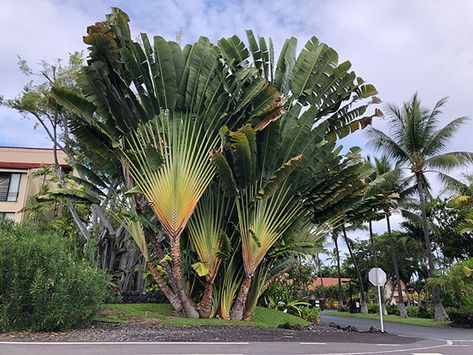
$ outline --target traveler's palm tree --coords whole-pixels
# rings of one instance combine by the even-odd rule
[[[379,103],[376,89],[355,75],[349,62],[338,63],[338,56],[334,50],[313,37],[296,57],[296,38],[290,38],[285,42],[278,60],[274,60],[274,47],[262,38],[257,41],[250,30],[248,34],[249,49],[237,36],[221,39],[216,46],[203,36],[196,42],[183,48],[156,35],[151,42],[143,33],[139,41],[133,41],[130,33],[128,16],[115,7],[105,21],[90,26],[84,40],[89,46],[89,64],[82,70],[79,80],[82,96],[55,87],[53,94],[58,103],[77,116],[70,128],[78,140],[91,149],[100,151],[103,156],[116,155],[130,191],[146,199],[166,233],[172,256],[172,275],[168,275],[186,316],[198,317],[197,310],[187,295],[182,278],[180,241],[184,231],[201,198],[218,173],[219,183],[234,190],[246,274],[251,277],[269,249],[284,233],[298,216],[299,207],[295,201],[310,200],[312,181],[322,182],[340,163],[339,149],[335,149],[335,138],[344,136],[369,125],[374,117],[382,115],[378,108],[371,114],[365,115],[371,105]],[[215,261],[215,241],[196,238],[193,248],[208,247],[206,256],[201,248],[200,262]],[[335,192],[344,190],[333,173],[331,184],[325,184]],[[323,193],[316,199],[328,205],[335,199]],[[338,203],[347,194],[335,193]],[[147,206],[135,206],[138,213]],[[284,183],[291,173],[291,183]],[[327,205],[317,211],[329,210]],[[248,282],[243,282],[242,293]],[[241,308],[236,317],[241,319]]]
[[[444,153],[448,145],[460,127],[468,120],[464,117],[456,118],[445,126],[439,129],[441,109],[446,104],[446,99],[439,100],[431,111],[422,107],[418,97],[414,95],[412,99],[401,107],[390,105],[388,109],[389,134],[371,127],[368,132],[370,139],[370,145],[377,150],[382,151],[402,167],[409,169],[416,184],[422,218],[422,226],[429,269],[429,276],[434,278],[434,267],[429,227],[427,220],[425,203],[428,190],[427,173],[435,173],[444,181],[448,180],[449,175],[447,173],[456,168],[465,166],[473,162],[473,153],[460,151]],[[436,286],[434,290],[435,312],[435,319],[440,320],[448,318],[441,302],[439,290]]]

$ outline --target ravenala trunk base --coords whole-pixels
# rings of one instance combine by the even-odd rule
[[[251,282],[251,276],[245,276],[244,280],[242,282],[238,296],[238,297],[231,311],[231,320],[242,320],[243,316],[244,307],[245,305],[248,293]]]

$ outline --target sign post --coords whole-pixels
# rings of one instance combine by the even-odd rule
[[[369,272],[369,280],[372,284],[378,288],[378,299],[379,309],[381,328],[381,332],[385,333],[384,332],[384,322],[382,309],[381,296],[381,287],[385,284],[387,279],[386,277],[386,273],[380,268],[372,268]]]

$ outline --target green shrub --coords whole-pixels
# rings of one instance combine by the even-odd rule
[[[370,313],[374,314],[379,313],[379,304],[377,303],[372,303],[368,304],[368,313]]]
[[[104,273],[91,266],[88,262],[78,259],[68,251],[68,242],[55,234],[43,234],[39,232],[35,225],[26,223],[16,225],[9,221],[0,221],[0,331],[28,329],[36,331],[44,331],[68,329],[86,322],[94,316],[104,298],[109,281],[109,277]]]
[[[419,315],[419,307],[417,306],[407,306],[406,309],[407,313],[409,317],[420,318]]]
[[[317,324],[320,322],[320,309],[317,307],[300,307],[299,309],[300,313],[300,317],[312,323]]]
[[[400,315],[400,312],[399,305],[393,304],[387,304],[386,306],[386,310],[389,315]]]
[[[433,306],[432,308],[431,306],[427,308],[423,307],[418,307],[417,313],[417,317],[420,318],[433,319],[435,314],[435,310]]]
[[[473,328],[473,312],[471,311],[456,310],[454,311],[447,312],[453,325],[462,326],[466,327]]]

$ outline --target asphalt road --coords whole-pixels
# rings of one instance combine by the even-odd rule
[[[402,336],[416,337],[426,339],[436,339],[457,341],[458,340],[468,340],[473,342],[473,329],[469,329],[446,327],[434,327],[409,325],[398,323],[388,322],[384,322],[386,332]],[[379,320],[349,317],[330,316],[330,313],[322,313],[322,324],[327,325],[331,322],[334,322],[342,326],[346,326],[349,325],[354,326],[359,330],[368,330],[372,325],[379,329],[380,329],[380,324]]]
[[[11,355],[29,354],[40,355],[80,354],[97,355],[112,354],[116,355],[127,354],[139,355],[152,354],[338,354],[353,355],[376,354],[406,354],[415,355],[419,354],[430,355],[473,355],[473,330],[459,329],[443,327],[427,327],[415,326],[386,322],[386,330],[392,334],[422,338],[420,341],[402,344],[382,343],[377,344],[328,342],[311,343],[291,342],[274,342],[194,343],[181,342],[177,343],[71,343],[16,343],[0,342],[0,354]],[[379,327],[378,321],[374,320],[346,317],[322,315],[322,323],[326,324],[332,321],[344,326],[349,325],[355,326],[360,330],[366,330],[372,325]],[[247,330],[251,332],[251,327]]]
[[[374,344],[330,343],[297,343],[293,342],[249,343],[124,343],[68,343],[0,344],[0,354],[15,355],[19,354],[52,355],[68,354],[72,355],[85,354],[96,355],[115,354],[119,355],[124,354],[144,355],[149,354],[348,354],[354,355],[371,354],[435,354],[464,355],[472,353],[470,347],[458,346],[441,341],[429,340],[424,340],[408,345],[394,344]]]

